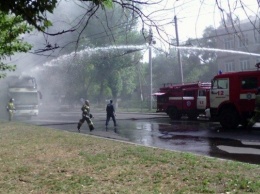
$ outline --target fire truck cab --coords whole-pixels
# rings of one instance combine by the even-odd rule
[[[249,118],[253,115],[255,104],[255,96],[257,89],[260,85],[260,71],[245,71],[241,72],[233,72],[225,73],[217,75],[213,78],[210,93],[210,116],[212,121],[220,122],[221,126],[225,129],[233,129],[237,128],[239,124],[246,126]]]
[[[208,97],[211,83],[205,83],[200,82],[196,83],[192,83],[175,85],[167,86],[160,88],[159,92],[154,94],[157,98],[157,112],[166,112],[172,120],[180,119],[183,115],[187,115],[189,119],[194,120],[201,114],[205,113],[205,109],[210,106],[209,105]]]

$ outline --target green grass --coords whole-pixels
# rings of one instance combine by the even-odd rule
[[[260,166],[256,165],[210,158],[186,153],[175,152],[152,148],[104,139],[91,136],[18,123],[14,123],[0,122],[0,193],[111,193],[139,193],[137,194],[181,193],[260,193]]]

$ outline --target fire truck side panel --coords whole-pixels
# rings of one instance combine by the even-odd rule
[[[182,96],[183,100],[182,103],[183,112],[186,113],[190,111],[191,110],[197,109],[196,108],[196,101],[195,101],[197,98],[197,89],[184,89],[183,92],[183,98]]]
[[[196,107],[195,98],[193,97],[188,97],[184,96],[182,102],[182,108],[184,112],[188,112],[190,110],[196,109]]]
[[[198,110],[196,105],[197,105],[198,88],[192,88],[194,89],[190,89],[184,90],[183,101],[183,110],[182,114],[185,115],[187,115],[190,120],[196,120],[199,114]]]
[[[169,91],[168,96],[168,102],[167,109],[170,109],[172,107],[176,107],[174,108],[180,109],[182,106],[182,90],[179,88],[173,88]]]
[[[251,77],[245,76],[241,76],[239,80],[240,86],[240,91],[238,99],[239,109],[242,115],[243,114],[250,114],[247,116],[251,116],[252,110],[254,110],[255,104],[255,90],[259,85],[260,87],[260,81],[259,77],[255,76],[249,76]]]
[[[227,101],[229,101],[229,79],[225,78],[221,78],[223,79],[218,79],[214,80],[213,86],[210,94],[211,106],[213,108],[218,108],[221,103]]]
[[[211,119],[215,121],[219,121],[223,128],[236,128],[239,124],[246,125],[248,119],[252,114],[254,109],[255,103],[255,96],[256,90],[260,85],[260,71],[246,71],[242,72],[235,72],[218,75],[214,77],[212,87],[210,93],[210,109]]]
[[[209,95],[208,97],[209,88],[208,90],[206,89],[200,89],[198,92],[197,103],[196,101],[197,109],[203,111],[207,108],[209,107],[209,99],[208,101]]]
[[[199,114],[200,113],[204,113],[208,101],[209,101],[206,96],[207,94],[206,90],[208,90],[209,92],[210,87],[210,83],[206,83],[202,86],[201,87],[202,83],[190,83],[192,84],[173,85],[169,87],[160,88],[160,92],[153,94],[157,96],[157,112],[165,112],[173,119],[178,119],[183,115],[187,115],[191,119],[196,119]],[[200,104],[200,105],[198,109],[197,105]]]

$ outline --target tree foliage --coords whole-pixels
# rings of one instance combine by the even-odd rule
[[[79,89],[78,95],[84,96],[88,98],[95,95],[95,102],[104,102],[104,99],[110,98],[114,98],[116,103],[117,98],[123,95],[125,96],[133,91],[136,85],[136,65],[140,60],[142,56],[138,49],[128,49],[127,44],[144,44],[141,34],[134,29],[137,24],[135,20],[129,20],[128,13],[123,11],[120,7],[116,6],[113,11],[98,12],[96,17],[91,20],[88,28],[84,31],[82,35],[89,38],[81,39],[79,42],[80,45],[85,45],[86,41],[90,47],[84,49],[83,59],[79,60],[78,66],[73,66],[69,72],[76,71],[78,76],[72,79],[77,80]],[[93,70],[89,72],[80,71],[82,66],[93,66]],[[86,84],[87,82],[89,87],[82,87],[83,82],[78,79],[85,77]],[[100,34],[106,30],[102,38],[95,38],[90,35]],[[125,48],[118,49],[116,45],[126,45]],[[81,96],[77,96],[78,100]],[[115,29],[114,26],[118,26]]]
[[[0,9],[3,13],[8,14],[13,14],[17,16],[21,16],[22,17],[24,21],[26,21],[37,29],[41,31],[43,31],[52,24],[50,20],[48,20],[47,13],[47,12],[52,13],[53,13],[54,8],[57,6],[58,2],[57,0],[10,0],[6,1],[1,1],[0,4]],[[112,0],[80,0],[78,1],[87,2],[91,2],[97,6],[101,5],[103,7],[112,7]]]
[[[28,22],[29,24],[34,26],[35,27],[39,30],[44,30],[46,26],[47,27],[50,26],[50,22],[47,19],[46,15],[45,15],[47,11],[51,13],[52,13],[57,4],[57,0],[35,0],[37,1],[29,0],[9,0],[7,1],[1,1],[0,4],[0,9],[3,13],[8,14],[13,14],[17,16],[20,16],[23,20]]]
[[[163,84],[172,83],[178,83],[180,79],[178,75],[179,75],[177,58],[177,54],[176,50],[172,49],[171,49],[169,53],[170,54],[160,53],[160,52],[156,54],[156,56],[152,59],[153,67],[153,82],[154,88],[158,88],[162,87]]]
[[[200,48],[200,47],[207,48],[216,48],[216,39],[214,35],[215,29],[210,26],[204,30],[203,37],[199,39],[190,39],[186,41],[187,49],[181,49],[181,61],[183,69],[184,83],[202,81],[209,82],[212,78],[217,72],[217,65],[216,60],[217,58],[216,53],[203,50],[198,50],[188,49],[188,45],[189,46]],[[177,59],[177,53],[175,49],[171,49],[168,54],[157,54],[153,59],[153,82],[154,88],[160,88],[163,84],[174,83],[180,83],[180,68]]]
[[[13,55],[18,52],[25,52],[29,51],[32,47],[31,45],[23,41],[23,40],[20,36],[20,35],[31,31],[32,29],[25,23],[21,17],[17,16],[15,16],[7,15],[0,11],[0,30],[1,28],[0,35],[0,61],[1,59],[0,66],[0,78],[5,76],[5,71],[14,71],[16,67],[15,65],[11,65],[6,63],[5,60]]]
[[[182,60],[185,76],[185,81],[187,82],[202,81],[210,81],[212,77],[216,74],[217,70],[216,71],[217,64],[216,60],[218,55],[214,52],[210,52],[205,50],[196,50],[188,49],[182,51]],[[186,44],[192,46],[192,47],[203,48],[216,48],[216,39],[214,35],[215,31],[215,29],[211,26],[205,28],[204,31],[202,38],[193,40],[189,39]]]

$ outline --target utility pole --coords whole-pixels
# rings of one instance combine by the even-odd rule
[[[152,94],[153,90],[152,75],[152,50],[153,36],[151,27],[150,26],[149,33],[149,59],[150,75],[150,106],[149,110],[151,111],[153,106],[153,101],[152,103],[153,98]]]
[[[178,31],[177,18],[178,17],[174,16],[175,29],[176,35],[177,52],[178,58],[178,62],[180,70],[181,80],[182,85],[184,83],[183,76],[183,70],[181,60],[180,52],[178,46],[179,48],[179,42]]]

